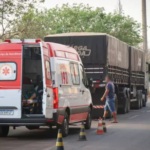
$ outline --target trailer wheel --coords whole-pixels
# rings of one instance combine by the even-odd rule
[[[117,114],[118,112],[118,99],[116,93],[115,95],[115,108]]]
[[[126,114],[128,110],[128,99],[126,87],[123,92],[124,101],[122,105],[121,113],[124,114]]]
[[[130,106],[131,108],[130,103],[130,98],[127,98],[127,113],[131,112],[130,111]]]
[[[146,94],[142,94],[143,106],[144,107],[146,107]]]
[[[7,137],[9,132],[9,126],[0,126],[0,137]]]
[[[140,108],[144,107],[143,106],[143,102],[142,95],[142,91],[140,89]]]
[[[135,103],[135,107],[136,109],[140,109],[141,105],[141,104],[140,91],[138,89],[137,94],[137,101]]]

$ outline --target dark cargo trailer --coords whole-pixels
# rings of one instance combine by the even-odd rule
[[[126,83],[127,85],[128,83],[128,77],[129,59],[128,55],[129,55],[128,49],[128,45],[111,36],[104,34],[91,34],[93,33],[85,35],[80,34],[76,36],[68,36],[71,34],[66,34],[66,36],[57,36],[57,35],[45,37],[45,41],[49,41],[64,44],[75,48],[78,52],[79,53],[85,68],[86,73],[89,78],[92,78],[96,80],[100,80],[102,83],[104,79],[106,74],[111,74],[113,78],[114,82],[122,84]]]
[[[106,84],[104,80],[106,75],[110,75],[115,85],[116,97],[116,109],[123,113],[129,112],[130,108],[130,101],[133,107],[139,108],[146,105],[146,94],[147,88],[146,90],[144,86],[145,82],[145,73],[144,66],[145,62],[144,57],[144,53],[137,49],[132,47],[121,41],[116,38],[106,34],[100,33],[66,33],[62,34],[58,34],[46,36],[44,39],[47,42],[52,42],[64,44],[75,48],[78,52],[81,58],[84,65],[85,71],[87,76],[92,82],[92,87],[91,91],[93,102],[94,107],[93,112],[93,117],[95,118],[100,116],[103,114],[104,102],[101,102],[100,99],[105,89]]]

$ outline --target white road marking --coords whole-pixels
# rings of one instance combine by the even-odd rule
[[[43,149],[44,150],[50,150],[56,146],[54,144],[53,146]]]
[[[149,109],[147,112],[148,114],[150,111]]]
[[[133,116],[128,118],[128,119],[132,119],[138,117],[140,115],[135,115]]]

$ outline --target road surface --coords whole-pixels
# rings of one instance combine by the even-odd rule
[[[108,120],[106,121],[107,125],[107,129],[108,131],[106,134],[102,135],[96,135],[97,125],[98,121],[93,121],[91,130],[86,130],[87,138],[88,140],[83,142],[77,141],[78,139],[78,135],[80,131],[80,127],[72,127],[70,130],[70,135],[66,138],[63,139],[64,143],[64,146],[65,150],[150,150],[150,101],[149,101],[146,108],[144,108],[140,110],[131,110],[131,112],[127,114],[123,115],[118,115],[119,124],[113,124]],[[11,129],[8,137],[6,138],[0,138],[0,150],[55,150],[56,137],[57,135],[56,130],[52,130],[52,131],[48,128],[42,128],[38,130],[34,130],[30,131],[24,127],[20,127],[15,130]]]

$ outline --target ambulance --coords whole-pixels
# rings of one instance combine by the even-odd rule
[[[69,131],[69,126],[79,122],[85,122],[85,129],[90,129],[91,125],[91,118],[92,110],[93,106],[90,92],[88,88],[88,84],[86,76],[84,70],[83,65],[79,56],[75,49],[64,45],[53,43],[48,42],[44,42],[38,39],[25,39],[21,40],[17,39],[10,40],[5,40],[5,42],[0,44],[0,137],[5,137],[8,135],[10,126],[13,126],[14,129],[19,126],[24,126],[31,130],[32,129],[37,129],[41,126],[48,126],[50,127],[55,126],[61,130],[64,137],[68,135]]]

